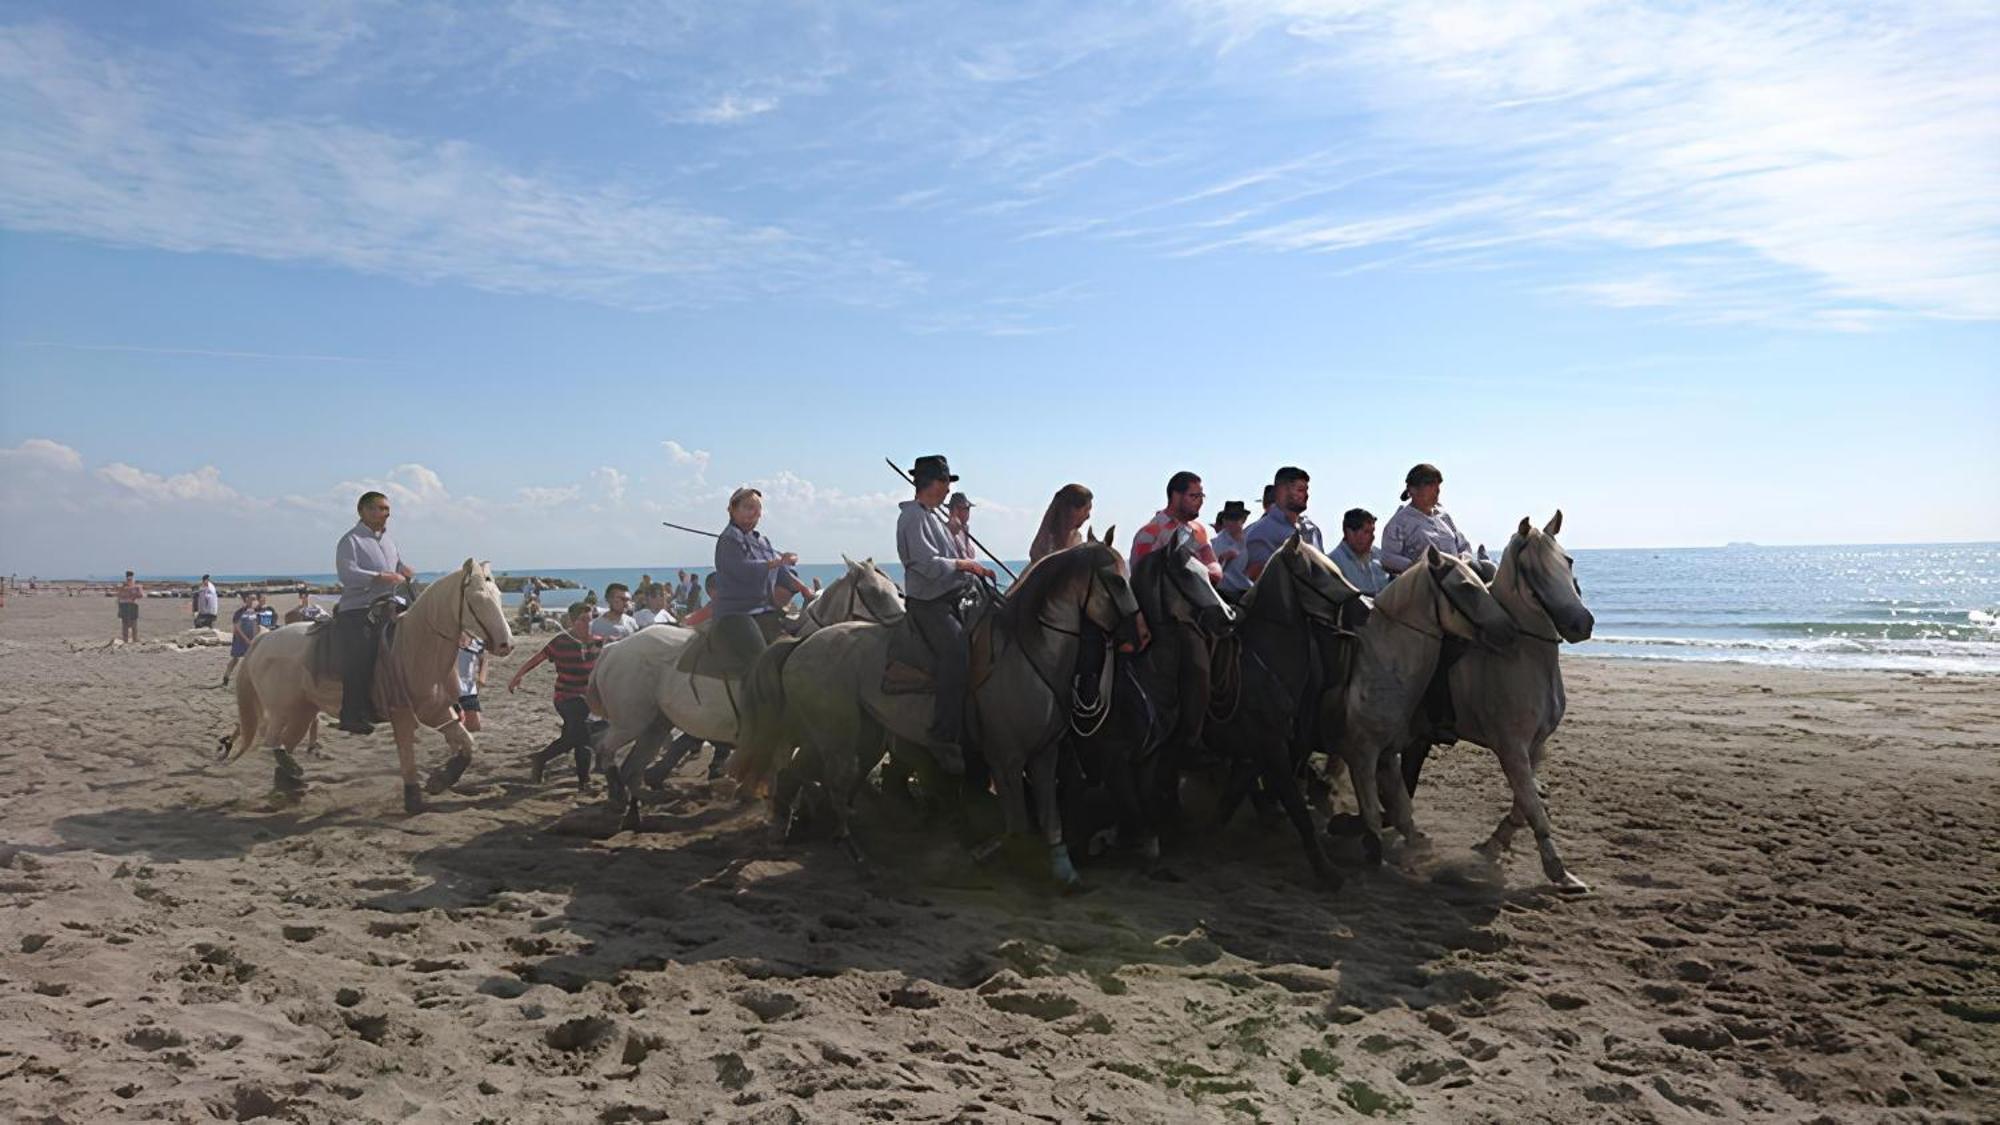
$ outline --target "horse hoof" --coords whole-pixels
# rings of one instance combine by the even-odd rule
[[[1365,831],[1361,837],[1364,857],[1369,866],[1379,866],[1383,861],[1384,848],[1379,834]]]
[[[1082,881],[1075,868],[1066,845],[1058,844],[1051,847],[1051,874],[1057,884],[1066,890],[1073,890],[1079,887]]]
[[[425,786],[426,792],[432,795],[440,794],[456,784],[470,764],[471,759],[470,755],[455,755],[429,777]]]
[[[406,813],[413,814],[424,812],[426,806],[425,798],[420,787],[415,784],[406,784],[403,788],[403,803]]]
[[[1339,813],[1328,818],[1326,829],[1327,835],[1334,838],[1348,838],[1360,836],[1366,830],[1360,816],[1349,813]]]
[[[1552,888],[1561,893],[1576,895],[1587,894],[1590,890],[1589,884],[1570,873],[1564,872],[1557,878],[1551,878]]]
[[[628,805],[619,823],[620,831],[639,833],[643,827],[643,818],[636,802]]]

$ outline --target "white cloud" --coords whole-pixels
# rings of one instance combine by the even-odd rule
[[[669,115],[669,119],[682,123],[706,125],[726,125],[735,124],[775,110],[780,104],[778,97],[729,94],[709,104]]]
[[[152,503],[237,503],[247,500],[242,494],[222,481],[220,472],[215,466],[204,466],[191,472],[165,476],[144,471],[122,462],[113,462],[97,470],[98,476],[122,489],[130,498]]]
[[[662,442],[662,447],[673,465],[693,468],[696,481],[704,481],[712,456],[708,450],[690,450],[677,441],[669,439]]]
[[[1267,47],[1294,64],[1271,81],[1276,97],[1337,107],[1358,94],[1371,109],[1371,144],[1398,161],[1492,169],[1492,190],[1455,208],[1342,205],[1341,218],[1318,228],[1312,218],[1249,230],[1230,242],[1297,250],[1399,243],[1436,256],[1497,238],[1558,248],[1618,247],[1650,254],[1664,278],[1650,293],[1695,303],[1772,265],[1797,273],[1815,292],[1787,294],[1770,308],[1784,316],[1813,316],[1810,305],[1870,306],[1944,318],[2000,318],[2000,70],[2000,22],[1976,5],[1877,5],[1855,8],[1676,7],[1577,2],[1539,8],[1435,2],[1316,2],[1312,0],[1201,0],[1190,9],[1215,23],[1225,54]],[[1685,259],[1720,247],[1734,251],[1740,270],[1719,274]],[[1735,315],[1757,315],[1740,291],[1725,302]]]
[[[430,140],[313,117],[272,115],[251,107],[229,84],[192,63],[117,49],[46,25],[0,29],[0,223],[18,230],[68,234],[117,245],[313,261],[420,282],[448,282],[508,293],[536,293],[643,310],[800,291],[858,302],[903,290],[915,277],[908,268],[852,240],[827,242],[764,223],[714,215],[661,196],[658,187],[580,182],[512,167],[459,139]]]
[[[577,486],[551,487],[542,486],[529,486],[518,489],[516,494],[519,506],[529,510],[551,508],[566,504],[576,499],[581,494],[581,488]]]
[[[629,478],[627,474],[613,467],[603,466],[592,471],[591,477],[599,483],[606,501],[614,506],[622,503]]]
[[[49,439],[30,438],[11,449],[0,449],[0,467],[11,467],[50,469],[64,471],[76,471],[82,468],[82,458],[75,449]]]

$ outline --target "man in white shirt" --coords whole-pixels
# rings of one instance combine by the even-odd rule
[[[678,622],[668,607],[669,597],[667,587],[663,584],[655,584],[648,590],[646,598],[647,606],[635,615],[638,627],[642,629],[655,625],[676,625]]]
[[[622,583],[613,583],[606,587],[606,610],[591,622],[590,635],[609,644],[630,636],[638,630],[639,624],[629,612],[630,598],[628,587]]]
[[[193,603],[194,623],[195,628],[208,628],[213,626],[219,614],[219,594],[209,575],[204,574],[195,595]]]

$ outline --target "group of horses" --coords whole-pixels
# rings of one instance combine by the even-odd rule
[[[1448,686],[1452,736],[1491,748],[1511,788],[1510,809],[1479,851],[1497,857],[1524,824],[1534,833],[1545,875],[1557,888],[1583,890],[1558,853],[1535,772],[1565,709],[1559,646],[1589,638],[1594,624],[1558,538],[1561,512],[1542,528],[1522,519],[1489,584],[1464,560],[1431,551],[1369,600],[1316,548],[1295,536],[1274,553],[1249,592],[1232,603],[1218,594],[1184,530],[1129,567],[1106,534],[1036,561],[972,632],[974,673],[967,706],[969,760],[998,797],[1007,833],[1046,851],[1048,874],[1061,885],[1078,882],[1074,858],[1084,851],[1083,792],[1108,795],[1119,840],[1157,858],[1161,839],[1185,820],[1180,799],[1186,775],[1206,772],[1219,783],[1218,821],[1249,799],[1284,811],[1319,879],[1341,882],[1312,816],[1315,753],[1350,777],[1365,855],[1379,863],[1388,827],[1409,846],[1422,844],[1411,801],[1440,693]],[[625,826],[636,828],[647,767],[675,732],[735,748],[730,768],[746,793],[768,794],[780,822],[823,812],[835,838],[860,859],[849,821],[864,782],[885,758],[884,779],[916,773],[949,805],[966,792],[937,771],[926,750],[934,695],[884,685],[894,636],[905,618],[901,591],[873,561],[847,561],[847,569],[740,678],[721,679],[682,669],[692,630],[654,625],[604,650],[589,684],[591,709],[608,721],[596,751]],[[503,656],[513,644],[490,572],[471,560],[418,595],[395,634],[377,677],[400,752],[406,809],[452,785],[470,761],[471,741],[453,710],[457,637],[469,633]],[[293,625],[258,639],[239,681],[237,754],[260,735],[276,757],[279,794],[296,796],[304,777],[292,754],[315,713],[338,711],[338,672],[315,667],[307,628]],[[1083,644],[1114,642],[1103,701],[1080,711],[1073,682]],[[416,725],[440,729],[453,754],[420,786],[413,751]]]

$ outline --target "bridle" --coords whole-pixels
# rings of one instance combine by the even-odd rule
[[[472,615],[471,628],[466,628],[466,612],[469,601],[469,589],[472,579],[481,576],[460,572],[460,586],[456,616],[456,623],[462,633],[473,633],[476,629],[476,635],[483,645],[491,647],[493,643],[490,633],[476,615]],[[458,645],[458,637],[449,635],[433,627],[433,633],[441,638],[452,641],[455,647]]]
[[[1524,589],[1528,598],[1547,620],[1553,624],[1553,616],[1549,611],[1545,602],[1536,590],[1534,582],[1528,572],[1528,564],[1523,561],[1517,561],[1516,566],[1520,573],[1516,581],[1517,588]],[[1564,643],[1559,636],[1547,636],[1533,631],[1516,622],[1516,629],[1525,636],[1554,645],[1559,645]]]

